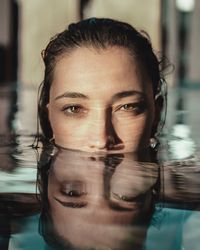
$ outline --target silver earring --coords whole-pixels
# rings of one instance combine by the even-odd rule
[[[55,144],[54,143],[54,137],[53,137],[49,139],[49,143]]]
[[[150,146],[153,150],[154,149],[156,148],[158,144],[158,140],[157,139],[153,137],[154,138],[150,138]]]
[[[152,190],[152,195],[154,195],[154,196],[158,194],[157,190],[154,188]]]
[[[51,157],[55,155],[57,151],[56,147],[55,146],[50,154]]]

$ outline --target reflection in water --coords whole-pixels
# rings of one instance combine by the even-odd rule
[[[28,146],[32,144],[35,131],[35,124],[36,118],[30,116],[32,106],[28,105],[35,95],[33,91],[26,93],[20,89],[20,105],[13,106],[16,97],[15,89],[13,94],[1,89],[0,142],[0,250],[37,250],[49,249],[43,239],[51,245],[55,245],[55,249],[62,249],[63,244],[68,249],[81,246],[102,249],[140,249],[144,246],[144,250],[164,250],[199,249],[200,237],[199,229],[200,223],[200,190],[200,172],[199,151],[192,141],[185,120],[177,120],[171,134],[159,149],[164,151],[160,157],[163,164],[159,169],[160,177],[158,173],[158,168],[155,164],[143,163],[150,160],[145,155],[96,155],[58,149],[56,149],[52,157],[51,150],[42,152],[39,164],[39,184],[42,202],[42,214],[35,196],[35,182],[37,169],[36,152]],[[38,223],[42,237],[38,235]],[[158,199],[154,199],[158,191]],[[180,110],[184,117],[186,113]]]
[[[56,152],[46,165],[40,166],[39,171],[39,186],[43,205],[40,222],[40,232],[48,243],[56,249],[139,249],[143,249],[147,230],[153,210],[153,189],[155,189],[158,181],[158,168],[156,164],[146,163],[140,163],[136,161],[137,157],[131,154],[123,155],[103,155],[91,154],[61,149],[57,149]],[[42,158],[49,157],[44,151]]]
[[[193,158],[195,154],[195,144],[193,140],[191,139],[190,134],[190,127],[184,124],[176,124],[173,128],[172,132],[171,133],[172,137],[170,141],[169,142],[169,150],[170,158],[174,160],[179,160],[184,159]]]
[[[17,145],[10,151],[0,147],[3,153],[11,152],[10,156],[17,161],[17,165],[11,162],[8,169],[2,161],[0,165],[0,250],[35,250],[52,249],[77,249],[81,247],[87,249],[124,249],[167,250],[198,249],[200,236],[199,232],[200,218],[200,200],[199,196],[200,176],[200,162],[189,159],[187,161],[165,162],[163,166],[143,161],[145,155],[134,155],[128,154],[114,155],[92,154],[60,149],[46,149],[42,152],[38,166],[38,185],[40,192],[37,194],[41,201],[39,205],[35,195],[36,153],[30,148]],[[24,138],[23,140],[29,146],[31,138]]]
[[[200,185],[200,163],[198,162],[187,160],[189,161],[183,162],[177,162],[173,164],[165,164],[161,172],[161,186],[160,194],[164,203],[168,202],[176,204],[176,206],[183,204],[184,208],[187,207],[194,209],[199,208],[200,199],[200,195],[199,197],[200,191],[199,189]]]

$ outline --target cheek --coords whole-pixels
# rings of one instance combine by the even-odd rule
[[[90,136],[86,134],[91,130],[86,129],[90,123],[91,125],[91,119],[87,118],[78,118],[80,119],[74,118],[66,117],[64,113],[58,110],[53,107],[51,108],[50,106],[49,111],[49,118],[51,126],[53,131],[54,137],[57,142],[62,143],[63,140],[66,144],[66,142],[70,144],[72,140],[74,142],[72,143],[79,142],[80,142],[81,138],[85,138]]]
[[[119,120],[115,122],[115,128],[117,133],[124,142],[128,143],[132,143],[132,144],[140,141],[141,140],[145,140],[149,141],[151,133],[153,120],[153,116],[151,116],[147,113],[146,113],[142,115],[141,116],[130,119]]]

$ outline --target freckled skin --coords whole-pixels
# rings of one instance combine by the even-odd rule
[[[56,144],[66,148],[75,149],[90,152],[98,151],[115,153],[118,152],[134,152],[142,149],[148,147],[152,131],[152,127],[155,119],[154,100],[152,88],[152,83],[145,78],[138,69],[137,64],[125,48],[113,47],[98,50],[91,48],[82,47],[74,50],[69,54],[63,55],[57,62],[54,71],[53,80],[50,92],[50,100],[47,106],[49,114],[49,118],[53,132]],[[79,97],[73,98],[65,97],[57,98],[66,92],[75,92],[88,97],[86,98]],[[113,99],[116,93],[131,92],[136,93],[131,95]]]

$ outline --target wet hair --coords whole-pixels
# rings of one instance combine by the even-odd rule
[[[41,207],[41,212],[39,222],[39,226],[38,231],[45,241],[47,245],[45,249],[53,250],[54,249],[64,250],[65,249],[74,250],[73,246],[61,236],[58,234],[54,227],[50,211],[50,206],[48,198],[48,176],[50,168],[54,162],[52,156],[53,149],[52,147],[48,147],[43,149],[39,159],[37,169],[38,169],[37,174],[37,191],[39,191],[39,193],[37,193],[37,197]],[[56,158],[56,155],[54,155],[54,158]]]
[[[53,137],[53,134],[49,120],[46,106],[49,102],[49,95],[53,77],[54,69],[57,61],[65,54],[69,54],[77,48],[86,47],[92,47],[96,49],[104,49],[115,46],[125,48],[138,64],[138,68],[141,70],[141,74],[151,81],[154,97],[155,97],[160,93],[163,81],[161,80],[160,64],[154,52],[149,38],[145,32],[140,32],[127,23],[122,22],[106,18],[89,18],[69,25],[67,29],[53,37],[50,41],[45,50],[42,51],[42,55],[45,67],[44,79],[40,87],[40,93],[38,107],[38,111],[39,119],[44,139],[49,140]],[[162,107],[162,100],[160,103]]]

